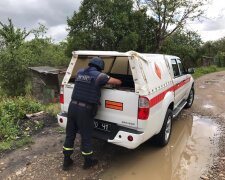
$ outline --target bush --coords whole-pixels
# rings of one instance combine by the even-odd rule
[[[10,117],[10,116],[6,114],[7,115],[2,116],[0,120],[0,141],[5,140],[15,139],[15,137],[16,137],[18,133],[18,129],[17,125],[15,125],[13,121]]]
[[[24,118],[26,114],[33,113],[41,110],[42,106],[42,105],[35,100],[30,97],[18,97],[16,98],[8,98],[2,101],[0,105],[0,115],[7,115],[13,119],[14,119],[15,124],[19,120]]]
[[[33,99],[29,97],[19,97],[15,98],[10,98],[2,99],[0,103],[0,141],[8,140],[12,140],[16,138],[19,135],[23,134],[20,128],[20,124],[21,120],[25,118],[26,114],[37,112],[42,110],[42,105]]]

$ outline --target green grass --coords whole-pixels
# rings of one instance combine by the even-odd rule
[[[43,106],[38,102],[30,97],[15,97],[11,98],[3,97],[5,98],[0,98],[0,152],[7,150],[13,149],[17,147],[20,147],[31,142],[31,138],[26,135],[30,135],[26,129],[26,127],[30,129],[35,126],[36,130],[43,127],[43,123],[39,122],[34,125],[34,121],[30,121],[26,119],[26,114],[28,114],[38,112],[42,110]]]
[[[50,114],[55,117],[56,117],[56,116],[60,111],[60,103],[51,103],[53,104],[49,104],[44,107],[44,111]]]
[[[214,66],[206,66],[208,67],[203,67],[195,68],[195,73],[193,75],[194,79],[196,79],[206,74],[212,73],[214,72],[225,71],[225,67],[221,68]]]
[[[44,120],[32,121],[26,118],[26,114],[37,113],[35,112],[44,111],[55,117],[60,111],[60,104],[56,103],[45,105],[41,104],[37,101],[29,96],[23,97],[11,97],[13,98],[8,97],[0,96],[0,153],[1,152],[21,147],[32,142],[30,135],[34,132],[44,127]],[[59,128],[58,132],[63,132],[63,130]],[[1,96],[1,88],[0,90],[0,94]]]
[[[58,127],[56,130],[57,133],[61,134],[65,134],[66,130],[64,129],[66,128]]]
[[[26,136],[24,137],[20,138],[22,139],[12,140],[8,140],[0,142],[0,153],[5,151],[15,149],[23,146],[29,144],[33,143],[33,141],[31,137],[30,136]]]

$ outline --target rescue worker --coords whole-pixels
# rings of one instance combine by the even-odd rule
[[[63,170],[68,170],[73,163],[73,161],[70,156],[72,155],[74,148],[74,141],[76,137],[76,133],[79,131],[81,138],[81,149],[84,160],[83,169],[87,169],[97,164],[98,160],[92,158],[93,152],[91,139],[94,126],[94,118],[97,112],[98,105],[100,105],[101,87],[107,84],[117,85],[121,85],[122,82],[118,79],[111,77],[106,74],[101,72],[104,68],[104,62],[100,57],[95,57],[90,60],[87,68],[79,70],[76,76],[75,81],[75,87],[74,87],[68,111],[68,119],[66,129],[66,136],[63,148],[64,159],[63,166]]]

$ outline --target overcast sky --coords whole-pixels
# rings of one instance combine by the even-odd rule
[[[78,10],[81,0],[21,0],[23,1],[15,0],[0,0],[0,21],[7,22],[7,18],[12,18],[13,22],[17,27],[30,29],[36,27],[38,27],[38,23],[44,24],[48,29],[48,36],[50,36],[57,42],[63,40],[67,35],[66,27],[68,26],[66,21],[67,17],[71,17],[74,11],[74,10]],[[203,41],[212,40],[216,40],[220,38],[225,36],[225,0],[212,0],[213,2],[207,8],[207,18],[203,18],[202,22],[197,21],[192,23],[187,24],[187,28],[191,30],[197,31],[202,37]]]
[[[78,10],[81,0],[0,0],[0,21],[7,22],[8,18],[12,19],[13,23],[18,27],[22,28],[26,27],[28,29],[38,27],[40,23],[44,25],[49,29],[47,35],[52,37],[56,42],[63,40],[67,34],[66,28],[67,24],[67,17],[72,17],[74,10]]]
[[[212,2],[204,9],[206,9],[205,18],[202,18],[201,22],[197,21],[192,23],[187,24],[187,28],[188,28],[191,30],[197,31],[200,34],[203,41],[214,40],[221,39],[219,38],[225,37],[225,1],[223,0],[212,0]]]

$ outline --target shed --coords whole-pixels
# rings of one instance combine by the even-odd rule
[[[59,100],[60,86],[63,78],[66,72],[66,68],[62,67],[58,68],[46,66],[39,66],[37,67],[29,67],[30,71],[31,69],[32,79],[32,95],[41,102],[47,104],[47,103],[51,103],[58,102]]]
[[[215,64],[214,59],[213,57],[206,56],[202,56],[201,60],[202,58],[202,64],[203,66],[207,66],[214,65]]]

